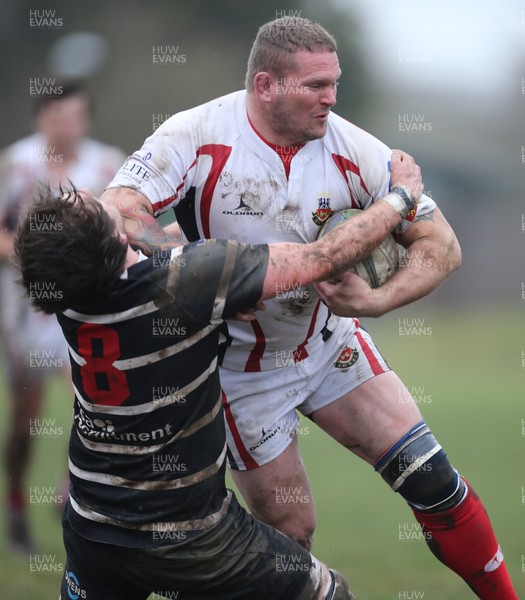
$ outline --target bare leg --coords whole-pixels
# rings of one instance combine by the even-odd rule
[[[316,411],[311,415],[314,422],[338,442],[372,465],[381,454],[404,435],[409,429],[423,419],[416,403],[410,400],[410,396],[395,373],[390,371],[370,379],[336,401]],[[403,402],[399,401],[402,396]]]
[[[231,470],[232,478],[249,507],[255,517],[291,536],[309,550],[312,544],[312,538],[316,522],[315,507],[310,484],[303,462],[298,449],[297,439],[295,438],[281,455],[272,461],[256,469],[245,471]]]

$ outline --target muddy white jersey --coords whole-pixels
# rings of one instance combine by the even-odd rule
[[[295,242],[303,243],[315,241],[321,226],[332,213],[347,207],[365,208],[389,191],[391,149],[372,136],[334,113],[329,115],[327,133],[323,138],[310,141],[300,148],[274,148],[267,144],[253,128],[247,116],[246,91],[238,91],[171,117],[148,138],[140,150],[129,157],[108,187],[130,187],[144,194],[151,203],[156,216],[172,207],[186,238],[191,241],[201,238],[229,238],[248,243]],[[266,310],[257,313],[257,320],[247,323],[230,320],[225,342],[228,347],[223,364],[225,368],[242,371],[256,371],[274,369],[291,360],[300,361],[307,357],[309,349],[320,344],[327,329],[334,331],[339,318],[331,315],[311,286],[292,289],[286,285],[276,291],[276,298],[266,302]],[[417,217],[426,214],[436,208],[433,200],[424,195],[417,208]],[[288,178],[281,157],[293,151]],[[414,210],[397,229],[403,232],[416,217]]]

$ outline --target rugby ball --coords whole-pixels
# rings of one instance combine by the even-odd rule
[[[392,275],[399,269],[399,252],[397,244],[393,236],[390,234],[371,254],[349,270],[355,273],[363,279],[373,288],[379,287],[389,280]],[[354,216],[361,213],[363,210],[348,208],[340,211],[336,212],[328,218],[321,228],[318,235],[319,238]]]

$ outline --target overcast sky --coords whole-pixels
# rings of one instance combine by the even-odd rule
[[[505,0],[498,2],[466,0],[331,0],[340,8],[350,8],[363,16],[362,25],[365,37],[369,42],[365,50],[368,63],[377,76],[391,78],[400,82],[442,88],[450,86],[463,93],[490,94],[516,86],[521,92],[521,78],[525,73],[525,40],[525,0]]]

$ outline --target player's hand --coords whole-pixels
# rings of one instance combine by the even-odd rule
[[[256,310],[265,310],[266,306],[263,301],[258,301],[255,308],[249,309],[245,311],[236,313],[231,319],[240,321],[247,322],[252,321],[256,319]]]
[[[406,186],[411,190],[414,197],[419,199],[423,193],[424,186],[423,185],[420,167],[416,163],[413,157],[401,150],[396,149],[392,151],[391,164],[391,177],[392,187],[400,186]]]
[[[372,289],[365,281],[353,272],[348,271],[340,274],[337,283],[321,282],[314,285],[315,289],[325,304],[333,314],[344,317],[377,317],[382,315],[381,303],[382,293],[381,288]]]

